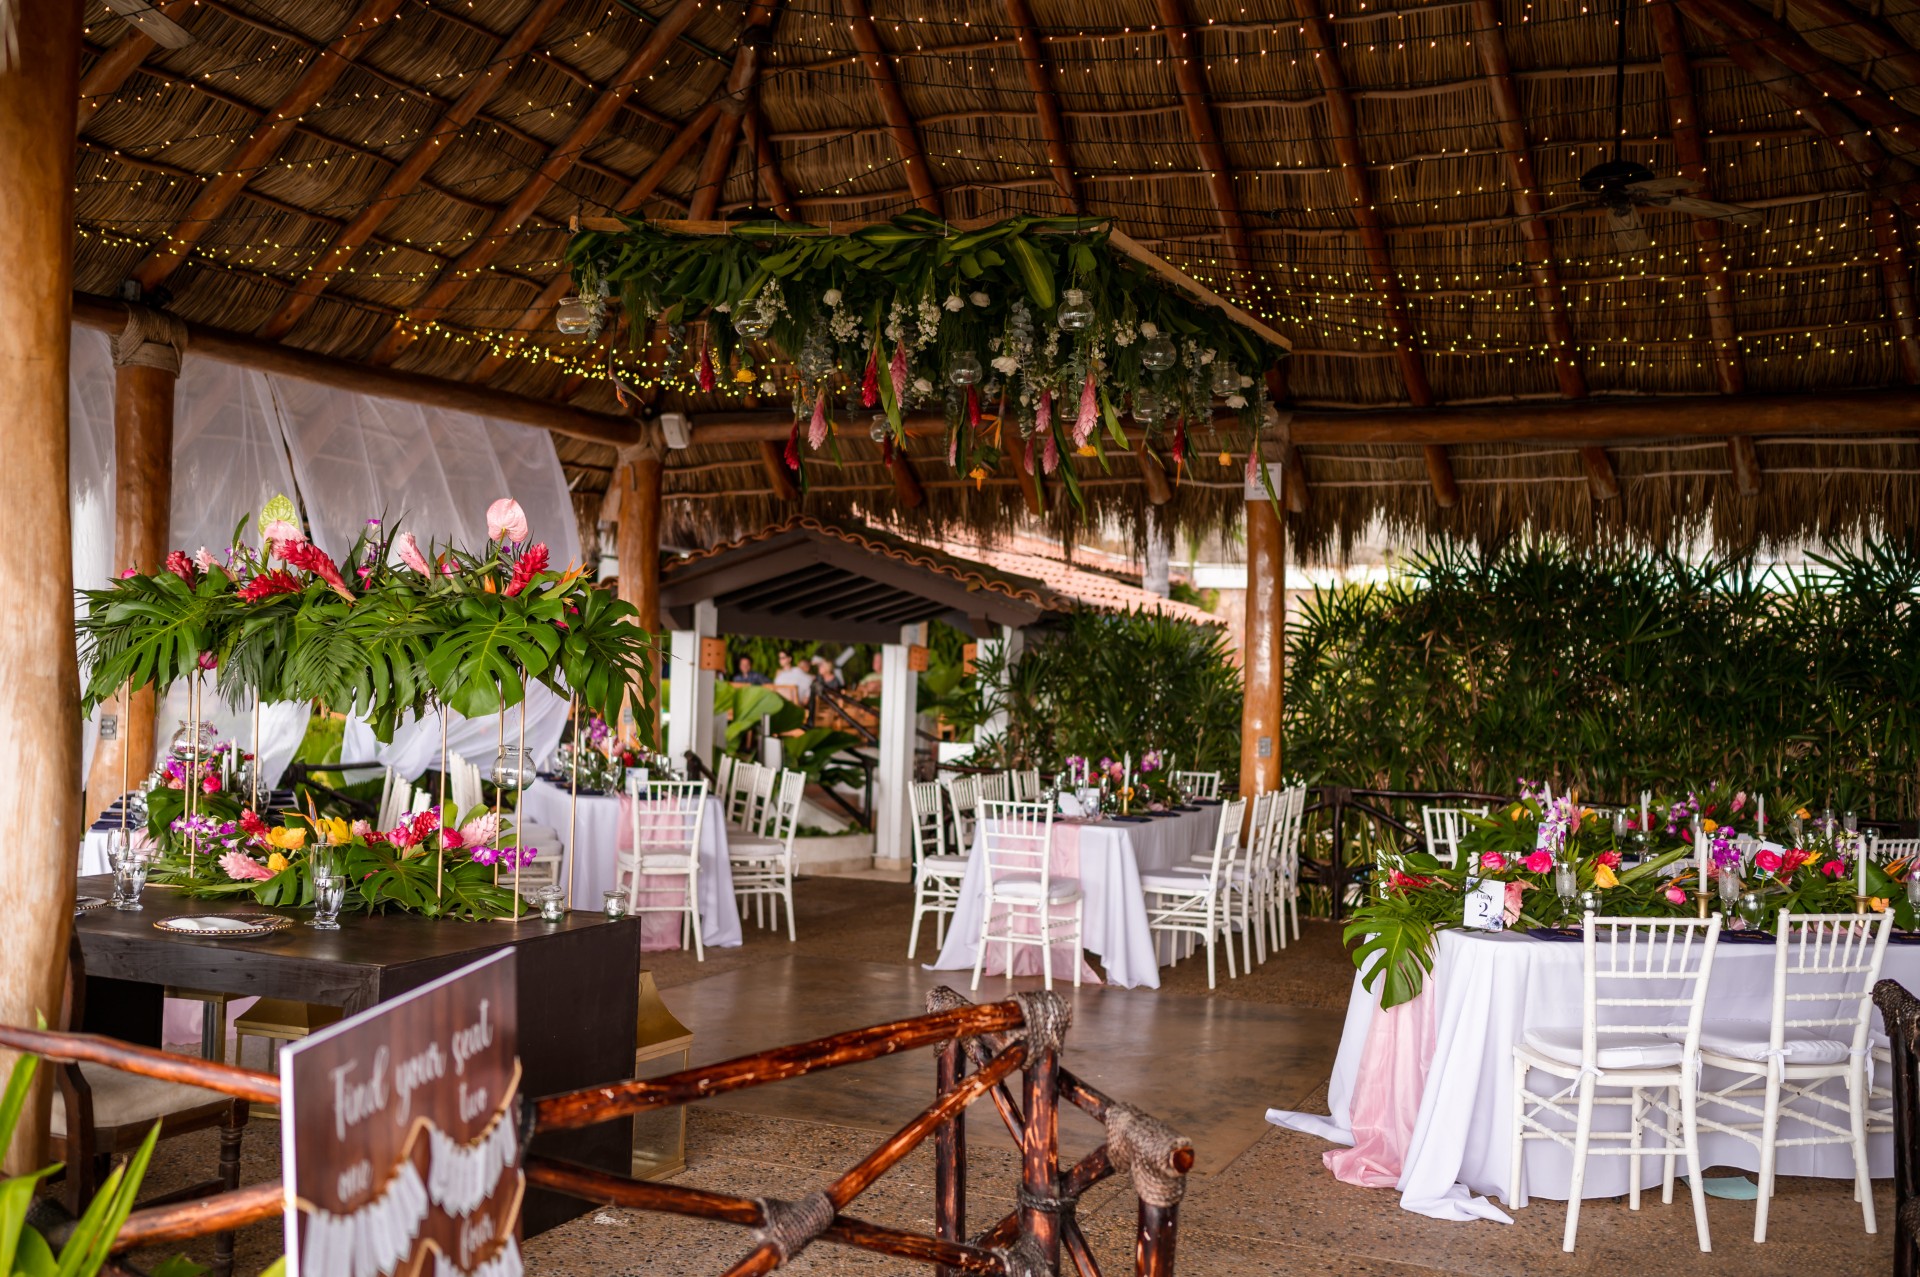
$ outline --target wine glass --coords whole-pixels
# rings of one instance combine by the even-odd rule
[[[1748,930],[1759,930],[1764,920],[1765,908],[1760,893],[1750,891],[1740,895],[1738,903],[1738,915],[1745,923]]]
[[[1569,907],[1579,893],[1577,872],[1572,865],[1563,863],[1556,866],[1554,870],[1554,882],[1556,894],[1562,902],[1564,907]]]
[[[340,930],[338,917],[344,902],[346,878],[339,874],[316,874],[314,881],[314,899],[315,915],[308,925],[320,930]]]

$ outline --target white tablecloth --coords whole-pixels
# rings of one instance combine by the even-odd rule
[[[1421,996],[1434,1002],[1434,1051],[1397,1187],[1405,1209],[1437,1218],[1511,1220],[1489,1197],[1505,1198],[1508,1182],[1513,1094],[1512,1048],[1529,1028],[1580,1024],[1583,947],[1579,943],[1530,939],[1523,934],[1447,930],[1441,933],[1434,969]],[[1378,1013],[1376,996],[1365,991],[1356,978],[1329,1088],[1330,1116],[1270,1110],[1270,1122],[1352,1145],[1351,1104],[1368,1033]],[[1707,1002],[1707,1022],[1741,1020],[1765,1023],[1769,1017],[1775,957],[1771,944],[1722,944],[1716,951]],[[1571,1154],[1549,1141],[1528,1141],[1525,1157],[1528,1195],[1564,1201],[1571,1179]],[[1851,1156],[1845,1144],[1779,1148],[1778,1171],[1781,1175],[1852,1178]],[[1737,1137],[1702,1131],[1702,1164],[1758,1170],[1758,1150]],[[1625,1157],[1593,1157],[1588,1161],[1583,1198],[1620,1196],[1629,1188]],[[1920,989],[1920,946],[1889,945],[1882,975]],[[1892,1174],[1891,1136],[1869,1136],[1869,1160],[1875,1177]],[[1624,1110],[1603,1105],[1596,1109],[1595,1129],[1625,1130]],[[1658,1161],[1643,1162],[1642,1184],[1658,1183]],[[1782,1121],[1781,1139],[1812,1133],[1795,1122]],[[1723,1086],[1729,1075],[1709,1069],[1702,1090]],[[1742,1120],[1703,1105],[1705,1116]]]
[[[1085,898],[1083,948],[1101,957],[1108,983],[1124,987],[1158,987],[1158,965],[1139,873],[1188,863],[1190,856],[1211,850],[1221,808],[1210,804],[1196,811],[1152,818],[1142,823],[1099,822],[1081,825],[1078,832],[1081,886]],[[982,855],[976,850],[969,863],[944,947],[931,969],[973,969],[981,927],[985,881]]]
[[[630,842],[630,830],[618,795],[591,795],[578,798],[577,829],[579,852],[573,868],[572,908],[597,911],[603,906],[603,892],[614,888],[619,847]],[[701,824],[700,867],[697,889],[705,947],[730,947],[742,944],[742,931],[732,885],[724,811],[718,799],[709,795]],[[529,820],[555,829],[569,858],[574,857],[574,848],[566,845],[569,834],[568,790],[543,779],[536,781],[523,792],[522,809]]]

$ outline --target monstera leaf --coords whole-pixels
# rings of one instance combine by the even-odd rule
[[[650,637],[636,622],[639,612],[630,604],[603,590],[589,589],[578,593],[578,609],[568,616],[557,664],[566,684],[591,709],[609,722],[616,721],[622,700],[629,688],[638,690],[643,709],[650,703],[651,681],[647,676],[646,663],[652,659]]]
[[[485,593],[463,596],[449,618],[450,624],[431,646],[424,666],[437,700],[466,717],[482,717],[521,702],[525,679],[544,677],[564,642],[553,622],[560,620],[561,602],[547,595],[513,599]]]

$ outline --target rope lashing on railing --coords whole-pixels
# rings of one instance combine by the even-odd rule
[[[1023,1236],[1006,1248],[992,1248],[991,1252],[1003,1262],[1007,1277],[1058,1277],[1058,1270],[1047,1258],[1033,1238]]]
[[[1139,1200],[1153,1206],[1168,1207],[1177,1206],[1184,1196],[1186,1177],[1178,1168],[1176,1158],[1181,1150],[1191,1148],[1191,1142],[1160,1120],[1124,1103],[1114,1102],[1108,1108],[1106,1123],[1109,1158],[1117,1171],[1130,1171]]]
[[[1072,1007],[1061,995],[1048,991],[1015,992],[1011,998],[1021,1007],[1025,1020],[1024,1038],[1028,1045],[1030,1061],[1041,1050],[1060,1051],[1071,1023]],[[1022,1032],[1017,1030],[1007,1036],[1011,1039],[1021,1036]]]
[[[837,1210],[825,1192],[815,1192],[799,1199],[755,1198],[764,1213],[765,1223],[753,1232],[757,1245],[771,1245],[784,1265],[832,1225]]]

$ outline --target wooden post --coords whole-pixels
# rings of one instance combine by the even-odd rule
[[[963,1115],[941,1125],[935,1133],[935,1233],[941,1240],[966,1242],[966,1119]],[[936,1053],[938,1096],[943,1098],[959,1087],[963,1072],[964,1046],[958,1041],[945,1044]],[[959,1270],[943,1267],[938,1270],[940,1277],[958,1277]]]
[[[1242,659],[1245,692],[1243,706],[1240,793],[1246,797],[1278,787],[1281,774],[1281,735],[1285,601],[1285,529],[1280,516],[1257,483],[1249,487],[1246,502],[1246,530],[1248,577]]]
[[[1061,1219],[1057,1210],[1043,1208],[1041,1203],[1050,1203],[1058,1196],[1058,1144],[1057,1135],[1059,1068],[1058,1048],[1042,1040],[1036,1043],[1031,1018],[1029,1024],[1029,1058],[1025,1074],[1025,1121],[1022,1133],[1022,1195],[1018,1214],[1021,1234],[1032,1243],[1034,1256],[1045,1256],[1047,1272],[1057,1272],[1061,1240]]]
[[[623,493],[616,537],[616,551],[620,567],[620,597],[640,611],[639,621],[651,634],[660,635],[660,548],[664,456],[659,443],[650,430],[648,438],[631,452],[628,483]],[[635,730],[649,747],[657,743],[659,701],[657,681],[659,660],[651,657],[645,664],[653,708],[643,724],[637,711]]]
[[[0,1024],[32,1025],[37,1014],[59,1018],[81,829],[75,785],[80,759],[79,689],[74,639],[68,480],[70,312],[72,281],[74,136],[82,16],[78,6],[30,3],[11,7],[18,52],[10,65],[0,53],[0,167],[8,182],[0,213],[0,399],[12,509],[9,552],[0,560],[0,588],[8,602],[0,617],[0,818],[15,837],[0,895]],[[44,1164],[50,1070],[42,1068],[35,1102],[26,1107],[6,1157],[6,1171],[17,1176]]]
[[[114,571],[155,572],[169,549],[175,389],[187,338],[184,324],[169,315],[131,306],[124,327],[112,335],[115,366],[115,480]],[[86,786],[85,815],[89,823],[120,794],[122,774],[143,779],[155,761],[156,695],[149,686],[133,693],[130,702],[123,692],[103,711],[116,717],[114,736],[99,740]]]

